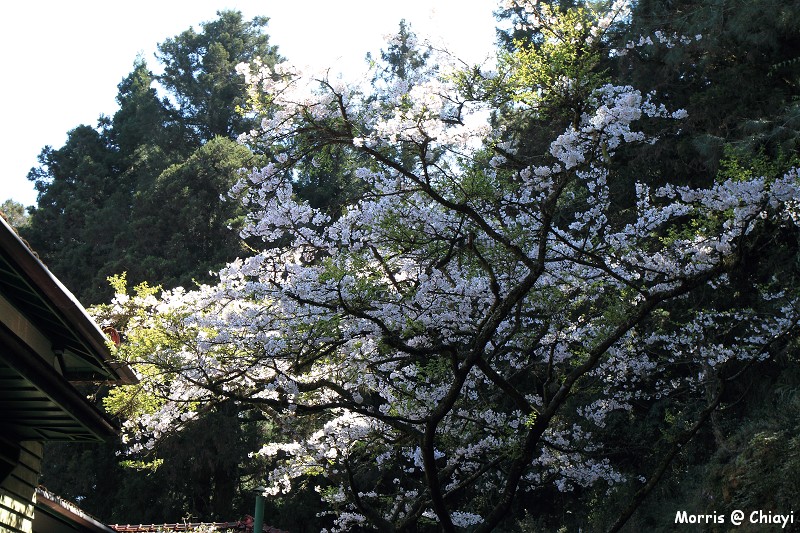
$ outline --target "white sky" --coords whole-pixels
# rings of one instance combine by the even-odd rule
[[[100,114],[112,115],[116,109],[117,84],[131,71],[136,55],[141,52],[151,68],[156,68],[155,45],[193,26],[199,31],[201,22],[215,20],[217,10],[239,9],[247,20],[260,15],[271,17],[266,31],[283,56],[296,65],[331,66],[353,76],[361,71],[367,51],[376,54],[383,46],[383,36],[396,32],[401,18],[405,18],[419,37],[441,38],[456,55],[471,62],[479,62],[492,50],[495,37],[493,11],[498,7],[495,0],[192,0],[144,0],[122,2],[118,0],[23,0],[4,5],[0,47],[4,73],[0,87],[0,203],[9,197],[28,206],[36,203],[36,194],[26,176],[44,145],[62,147],[68,131],[81,124],[95,125]]]

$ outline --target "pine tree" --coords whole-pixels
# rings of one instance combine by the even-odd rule
[[[175,97],[181,120],[190,130],[192,142],[205,143],[217,135],[232,138],[251,129],[251,121],[237,112],[237,107],[242,107],[246,102],[242,78],[235,72],[236,65],[260,58],[266,65],[272,65],[281,60],[276,47],[269,43],[269,38],[264,31],[269,19],[265,17],[258,17],[246,22],[239,11],[219,11],[217,20],[201,24],[202,30],[199,34],[192,28],[160,44],[158,58],[164,67],[164,72],[159,78],[160,84]]]

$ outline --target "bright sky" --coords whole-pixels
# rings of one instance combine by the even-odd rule
[[[405,18],[419,37],[441,38],[452,52],[469,62],[478,62],[491,52],[495,38],[493,11],[498,7],[495,0],[190,0],[139,0],[133,3],[108,0],[24,0],[7,4],[3,9],[6,22],[0,36],[4,74],[0,89],[0,115],[4,121],[0,130],[0,203],[9,197],[28,206],[36,203],[36,194],[26,176],[44,145],[62,147],[68,131],[81,124],[95,125],[100,114],[112,115],[116,109],[117,84],[130,72],[137,53],[141,53],[151,67],[156,68],[155,45],[193,26],[199,31],[199,23],[214,20],[219,9],[239,9],[247,19],[261,15],[271,17],[266,31],[283,56],[296,65],[331,66],[354,77],[361,71],[367,51],[375,54],[382,48],[384,35],[396,33],[400,19]]]

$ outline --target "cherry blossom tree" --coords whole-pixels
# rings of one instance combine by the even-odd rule
[[[370,527],[383,531],[410,531],[427,525],[443,530],[489,531],[501,524],[520,501],[530,501],[547,492],[632,484],[638,492],[615,526],[619,527],[658,480],[673,454],[710,418],[734,372],[767,358],[795,332],[800,310],[796,291],[774,279],[736,300],[729,282],[764,231],[798,231],[798,173],[718,182],[707,188],[634,184],[636,204],[621,210],[609,192],[617,153],[659,140],[645,135],[639,125],[651,120],[668,131],[686,115],[658,104],[658,96],[590,77],[591,88],[548,72],[548,86],[513,100],[520,113],[532,111],[550,92],[576,116],[534,164],[521,164],[489,119],[501,88],[507,96],[518,90],[523,66],[507,60],[500,69],[462,68],[443,53],[436,73],[382,88],[379,98],[367,87],[302,73],[286,66],[242,65],[254,100],[265,104],[262,125],[246,139],[270,147],[275,159],[265,167],[245,172],[229,196],[251,210],[243,236],[262,238],[265,248],[222,269],[217,285],[161,294],[142,286],[132,297],[121,292],[100,314],[125,326],[127,338],[119,353],[139,369],[141,384],[115,390],[108,405],[127,416],[126,437],[133,452],[147,452],[165,435],[216,402],[234,400],[271,416],[283,435],[253,453],[275,462],[266,484],[268,494],[279,494],[312,474],[325,479],[317,489],[333,515],[331,532]],[[634,472],[604,453],[603,429],[610,417],[627,416],[635,402],[653,402],[678,392],[704,401],[653,471]],[[350,154],[351,171],[366,192],[334,216],[300,201],[293,192],[298,167],[314,163],[315,150],[334,145]],[[604,48],[603,32],[625,12],[620,2],[609,12],[580,11],[581,26],[559,42],[559,24],[573,16],[519,1],[538,24],[552,29],[553,44]]]

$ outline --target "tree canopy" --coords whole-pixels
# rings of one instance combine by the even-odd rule
[[[265,17],[258,17],[246,22],[239,11],[220,11],[218,20],[202,23],[202,32],[198,33],[190,29],[160,44],[158,58],[164,67],[164,74],[159,77],[159,81],[174,97],[182,122],[190,128],[195,141],[200,143],[211,140],[214,136],[233,137],[249,130],[253,124],[236,109],[245,104],[242,79],[235,72],[235,65],[259,58],[270,63],[280,60],[276,47],[270,44],[268,35],[264,32],[269,19]]]
[[[24,234],[48,265],[84,303],[106,302],[112,295],[107,277],[125,272],[136,283],[146,280],[170,286],[210,280],[209,274],[245,251],[234,230],[229,228],[243,212],[233,204],[220,202],[220,195],[231,186],[240,167],[256,166],[256,160],[233,140],[252,127],[252,120],[240,112],[248,97],[244,81],[235,71],[236,65],[256,58],[270,66],[281,59],[264,32],[268,19],[261,17],[246,22],[239,11],[220,11],[217,20],[202,24],[200,32],[190,29],[159,45],[164,74],[155,76],[141,57],[135,60],[132,72],[118,85],[118,111],[111,117],[100,117],[97,128],[82,124],[69,133],[67,144],[60,148],[45,147],[39,157],[40,164],[28,174],[40,195]]]
[[[114,301],[97,312],[127,332],[118,354],[139,369],[141,384],[115,389],[105,403],[124,417],[130,453],[148,455],[163,439],[208,411],[233,402],[244,416],[270,419],[277,429],[266,434],[254,457],[269,464],[266,493],[279,496],[312,485],[326,506],[329,531],[376,529],[382,531],[532,529],[551,530],[561,525],[617,530],[625,525],[697,434],[717,432],[722,406],[734,405],[743,379],[787,356],[796,338],[800,309],[796,282],[800,184],[793,160],[768,144],[706,151],[700,140],[732,130],[715,108],[694,120],[691,96],[716,101],[732,89],[729,77],[701,67],[725,32],[644,31],[651,4],[556,2],[507,0],[521,36],[501,56],[496,69],[466,68],[446,53],[427,58],[439,67],[408,83],[374,83],[370,88],[301,72],[285,64],[242,64],[254,100],[269,103],[249,143],[268,148],[266,165],[241,176],[228,193],[248,209],[241,235],[262,245],[221,269],[217,283],[158,293],[144,285],[129,294],[121,282]],[[358,178],[348,200],[337,211],[295,191],[306,170],[335,156],[335,175]],[[791,113],[796,76],[771,88],[779,104],[752,114],[774,129],[772,118]],[[662,69],[679,50],[662,84],[636,88],[637,61]],[[736,130],[723,140],[744,142],[744,131]],[[772,250],[781,260],[765,264],[763,255]]]

